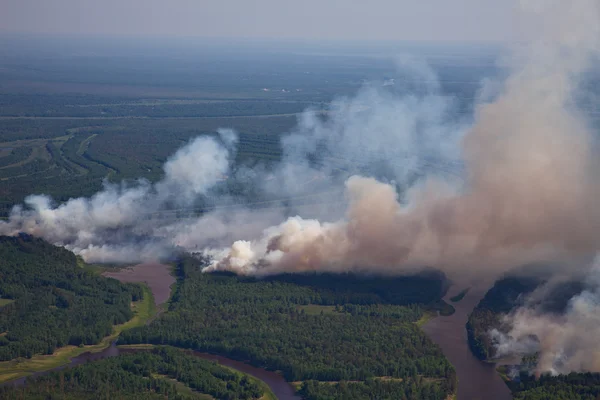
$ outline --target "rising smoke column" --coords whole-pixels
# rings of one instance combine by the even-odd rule
[[[523,48],[515,49],[509,77],[495,100],[478,107],[474,124],[463,140],[463,155],[467,171],[466,182],[458,188],[433,176],[407,191],[406,202],[400,203],[394,186],[356,175],[345,182],[349,204],[345,218],[331,224],[296,217],[266,230],[262,238],[237,242],[229,249],[208,251],[216,260],[207,270],[224,269],[246,274],[269,274],[294,271],[342,271],[366,269],[379,272],[400,273],[414,266],[431,265],[453,273],[467,270],[479,274],[496,274],[513,266],[527,262],[566,259],[574,254],[594,253],[600,245],[600,210],[595,205],[600,189],[596,174],[599,170],[594,155],[594,141],[573,100],[581,77],[587,70],[591,57],[597,55],[600,25],[597,0],[583,0],[572,3],[553,1],[526,2],[526,11],[532,15],[530,27],[534,34]],[[372,132],[362,131],[355,134],[367,136]]]

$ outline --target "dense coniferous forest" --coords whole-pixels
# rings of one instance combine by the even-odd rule
[[[521,373],[519,379],[515,382],[511,382],[509,385],[513,391],[515,399],[520,400],[597,400],[600,396],[600,374],[596,373],[573,373],[566,375],[550,376],[552,375],[543,375],[538,378],[525,373]]]
[[[148,351],[140,351],[102,360],[55,372],[42,377],[28,379],[27,384],[23,387],[0,386],[0,399],[20,399],[43,400],[49,399],[66,400],[125,399],[129,400],[156,399],[215,399],[220,400],[257,399],[262,397],[268,390],[265,384],[250,377],[221,366],[213,362],[205,360],[172,348],[158,347]]]
[[[271,370],[280,371],[288,381],[364,381],[377,376],[408,380],[431,399],[454,392],[456,374],[439,348],[430,341],[415,323],[422,315],[429,302],[442,296],[445,290],[443,277],[438,274],[399,278],[316,275],[310,276],[285,276],[262,279],[240,277],[227,273],[202,274],[203,261],[188,256],[178,263],[179,281],[168,311],[149,325],[125,332],[120,339],[122,343],[131,344],[145,343],[170,345],[223,355]],[[361,385],[355,389],[356,397],[365,391]],[[334,387],[344,392],[343,385]],[[382,390],[394,387],[384,385]]]
[[[320,383],[316,381],[308,381],[302,387],[299,393],[305,400],[358,400],[367,399],[390,400],[409,400],[447,399],[448,395],[436,381],[431,382],[424,378],[418,376],[415,378],[409,378],[404,380],[384,379],[368,379],[363,382],[341,382],[333,384],[328,382]]]
[[[6,305],[0,307],[0,361],[24,357],[30,358],[35,354],[52,354],[57,348],[68,345],[86,345],[97,344],[102,338],[111,334],[114,325],[123,323],[132,318],[131,302],[140,300],[144,293],[139,285],[123,284],[115,280],[100,277],[80,267],[74,253],[25,234],[14,237],[0,237],[0,297]]]

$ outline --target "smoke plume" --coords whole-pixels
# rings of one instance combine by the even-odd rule
[[[511,328],[505,333],[494,330],[492,335],[497,344],[497,356],[538,354],[537,364],[533,367],[535,373],[568,373],[572,371],[600,371],[600,352],[596,338],[600,330],[600,257],[596,257],[589,270],[584,270],[584,276],[576,278],[584,281],[584,290],[569,299],[564,312],[553,312],[546,310],[538,300],[551,300],[552,289],[560,286],[562,282],[547,282],[526,298],[525,305],[514,310],[503,318],[503,322]]]
[[[226,269],[246,274],[270,274],[287,271],[341,271],[366,269],[389,273],[400,273],[415,266],[432,265],[453,274],[466,272],[496,275],[510,267],[529,262],[567,259],[573,255],[596,252],[600,243],[600,210],[594,206],[600,192],[592,135],[574,100],[580,82],[598,48],[598,3],[593,0],[586,0],[567,5],[554,0],[528,3],[538,33],[523,47],[515,50],[510,75],[495,100],[478,106],[474,122],[462,139],[462,154],[466,170],[465,181],[458,185],[432,173],[407,189],[402,202],[394,185],[367,177],[353,176],[345,184],[349,205],[345,217],[331,224],[294,217],[278,226],[269,228],[260,239],[237,242],[230,248],[220,252],[210,251],[216,260],[208,270]],[[400,125],[384,112],[386,119],[378,120],[379,126],[364,125],[364,117],[355,112],[358,122],[344,116],[343,123],[333,118],[333,126],[314,122],[312,145],[332,139],[347,154],[345,146],[369,154],[368,147],[353,146],[352,141],[368,141],[373,132],[392,129],[389,146],[406,146],[404,130],[415,132],[414,141],[407,144],[432,143],[426,135],[420,136],[416,127]],[[451,143],[448,136],[440,136],[442,142]],[[403,171],[410,170],[410,163],[403,163]],[[388,103],[374,105],[383,110]]]
[[[90,198],[76,198],[57,205],[46,195],[33,195],[26,198],[24,206],[15,206],[8,221],[0,224],[0,230],[3,234],[14,235],[20,231],[42,237],[55,244],[63,246],[82,256],[85,260],[93,262],[131,262],[164,257],[173,251],[174,244],[156,236],[155,232],[166,222],[153,216],[166,208],[191,206],[198,197],[205,194],[226,175],[229,169],[230,153],[226,148],[232,146],[236,140],[233,132],[224,129],[220,133],[220,141],[210,137],[197,138],[175,153],[164,165],[165,178],[155,184],[142,180],[130,185],[105,183],[104,189]]]

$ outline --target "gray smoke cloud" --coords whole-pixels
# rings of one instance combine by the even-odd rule
[[[394,184],[354,175],[345,184],[349,205],[343,219],[329,223],[294,217],[278,226],[269,228],[261,238],[237,242],[229,249],[209,252],[216,260],[207,270],[225,269],[247,274],[269,274],[293,271],[342,271],[366,269],[389,273],[401,273],[416,266],[432,265],[453,274],[470,273],[496,275],[512,266],[538,261],[568,260],[572,255],[595,252],[599,247],[600,211],[595,205],[600,189],[593,137],[573,98],[579,88],[579,81],[598,49],[598,3],[592,0],[585,0],[569,5],[555,1],[527,2],[527,11],[534,14],[535,34],[524,47],[515,50],[511,73],[494,101],[478,105],[474,122],[461,141],[466,177],[460,185],[431,173],[405,191],[401,200]],[[420,154],[417,148],[431,155],[444,148],[439,143],[451,143],[448,126],[439,120],[439,107],[426,95],[417,100],[404,98],[402,109],[392,108],[393,103],[383,97],[369,102],[376,110],[366,118],[358,112],[335,115],[329,123],[310,120],[302,125],[309,134],[289,139],[292,150],[332,142],[328,149],[338,148],[356,159],[364,160],[374,155],[398,159],[397,148],[409,149],[408,154]],[[432,129],[423,131],[415,119],[405,119],[406,115],[422,115],[424,104],[435,111],[424,118]],[[418,164],[409,157],[394,174],[402,180]],[[375,131],[378,136],[376,152],[371,152],[370,140]],[[361,103],[350,103],[356,110]]]
[[[242,274],[262,275],[308,271],[366,271],[401,275],[429,265],[438,268],[455,278],[467,275],[493,277],[519,264],[549,261],[568,264],[574,259],[595,254],[600,246],[600,211],[595,203],[600,194],[595,139],[575,100],[581,79],[598,53],[600,28],[598,0],[539,0],[523,2],[526,41],[512,52],[508,79],[481,94],[487,101],[477,105],[474,117],[457,117],[456,99],[442,95],[430,69],[409,58],[398,59],[403,72],[425,83],[418,87],[389,85],[364,87],[355,97],[338,99],[325,114],[308,110],[300,116],[297,127],[282,138],[283,158],[274,168],[233,166],[237,138],[232,131],[220,130],[219,138],[199,137],[175,153],[164,166],[164,178],[156,183],[106,184],[104,190],[90,198],[78,198],[59,205],[46,196],[28,196],[24,206],[15,207],[7,222],[0,222],[0,233],[28,232],[65,247],[93,262],[130,262],[167,257],[179,249],[204,252],[214,260],[206,271],[227,270]],[[594,362],[578,362],[589,343],[574,336],[583,318],[595,327],[594,314],[585,307],[597,298],[598,290],[591,289],[573,301],[569,312],[555,326],[564,332],[548,338],[543,332],[545,320],[524,329],[520,328],[530,316],[525,309],[512,315],[513,337],[536,335],[548,350],[548,360],[560,359],[566,369],[596,369]],[[239,179],[259,193],[261,199],[249,204],[221,188],[226,179]],[[217,207],[197,212],[198,205],[212,198]]]

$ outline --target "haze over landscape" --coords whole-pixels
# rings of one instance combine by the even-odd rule
[[[58,2],[6,2],[0,15],[0,250],[0,370],[0,398],[96,398],[99,384],[108,398],[202,398],[407,399],[594,399],[600,396],[600,350],[595,340],[600,326],[598,171],[600,4],[597,0],[508,1],[327,3],[236,2]],[[38,321],[46,321],[43,332],[34,332]],[[51,371],[68,363],[67,372]]]
[[[460,0],[452,4],[439,0],[417,3],[406,0],[397,1],[377,0],[369,3],[332,1],[320,2],[312,0],[302,3],[261,0],[250,3],[241,0],[213,1],[177,0],[173,2],[130,0],[126,2],[111,0],[100,3],[92,1],[61,0],[49,2],[8,0],[4,2],[0,22],[0,30],[6,32],[91,35],[133,35],[142,38],[146,36],[268,39],[369,40],[404,41],[447,41],[492,42],[510,40],[512,35],[515,2]]]

